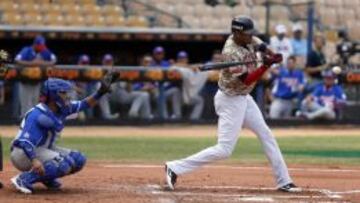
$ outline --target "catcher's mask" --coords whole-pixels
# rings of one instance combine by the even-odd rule
[[[56,78],[50,78],[44,82],[41,93],[41,101],[45,103],[47,103],[53,101],[57,106],[62,114],[66,114],[70,112],[70,92],[72,91],[73,87],[71,83],[62,79]]]

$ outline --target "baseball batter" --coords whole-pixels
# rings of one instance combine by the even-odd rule
[[[64,127],[64,122],[68,116],[92,107],[96,105],[101,97],[109,91],[110,84],[114,79],[112,75],[108,76],[108,80],[103,81],[99,90],[94,94],[80,101],[69,101],[72,84],[69,82],[61,79],[53,78],[49,79],[44,83],[41,95],[41,102],[27,112],[21,123],[19,131],[11,146],[11,160],[13,164],[21,173],[10,180],[18,191],[27,194],[31,194],[33,190],[32,184],[41,183],[50,189],[58,189],[62,186],[58,179],[65,176],[79,172],[84,166],[86,162],[86,158],[81,152],[56,146],[55,143]]]
[[[258,69],[256,62],[242,66],[224,69],[220,72],[219,89],[214,99],[215,110],[219,117],[218,124],[218,141],[216,145],[199,152],[186,158],[180,160],[170,161],[165,164],[166,180],[169,189],[173,190],[178,176],[193,171],[206,164],[217,160],[221,160],[229,157],[232,153],[237,143],[239,131],[244,127],[248,128],[254,132],[262,144],[263,149],[272,167],[274,176],[279,190],[287,192],[298,192],[302,190],[294,185],[292,180],[289,175],[288,170],[276,141],[271,131],[265,122],[263,116],[253,98],[249,95],[256,83],[271,65],[282,62],[282,56],[279,54],[274,54],[268,49],[264,52],[263,63]],[[250,18],[241,16],[233,19],[231,24],[232,30],[232,34],[227,40],[223,49],[223,55],[226,60],[247,61],[256,61],[256,53],[255,46],[262,43],[260,39],[253,37],[254,29],[254,23]]]

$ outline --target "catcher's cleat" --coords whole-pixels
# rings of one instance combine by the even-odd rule
[[[296,185],[292,183],[288,183],[290,184],[287,184],[283,186],[278,188],[279,191],[285,192],[289,192],[294,193],[301,192],[302,190],[301,188],[296,186]]]
[[[32,194],[33,190],[30,184],[28,184],[23,180],[21,179],[20,175],[18,175],[16,176],[12,178],[11,177],[11,181],[15,188],[19,191],[25,194]]]
[[[60,189],[62,185],[61,182],[60,182],[56,179],[52,180],[50,180],[42,182],[48,189],[53,190],[58,190]]]
[[[168,187],[170,190],[174,190],[175,184],[176,184],[177,176],[166,164],[165,166],[166,180]]]

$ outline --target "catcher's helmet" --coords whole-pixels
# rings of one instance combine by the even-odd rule
[[[62,113],[67,113],[69,110],[70,106],[70,102],[69,98],[65,99],[61,98],[59,94],[60,93],[69,93],[72,89],[72,84],[69,82],[62,79],[56,78],[50,78],[44,82],[41,93],[42,98],[44,96],[46,101],[54,101]]]
[[[232,31],[237,30],[244,32],[248,34],[253,34],[255,33],[255,29],[253,20],[249,17],[245,16],[237,16],[232,19],[231,26]]]

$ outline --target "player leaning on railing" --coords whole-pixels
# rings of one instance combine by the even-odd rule
[[[50,189],[58,189],[62,186],[58,179],[64,176],[78,172],[83,168],[86,162],[86,158],[81,152],[56,146],[55,142],[64,127],[64,122],[68,116],[95,106],[100,98],[110,90],[110,85],[115,79],[115,74],[111,71],[103,79],[100,87],[97,92],[81,101],[70,101],[70,96],[69,94],[72,89],[72,85],[70,82],[56,78],[50,78],[44,82],[41,93],[41,102],[27,112],[21,123],[19,131],[11,146],[11,160],[13,164],[21,173],[11,179],[12,184],[22,193],[31,194],[33,191],[32,185],[36,183],[41,183]]]

